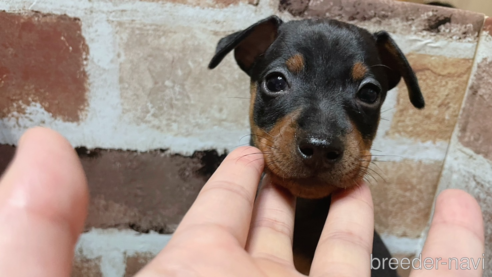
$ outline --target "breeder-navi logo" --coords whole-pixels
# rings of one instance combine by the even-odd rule
[[[400,268],[407,270],[411,268],[413,270],[437,270],[440,268],[444,267],[450,270],[474,270],[485,269],[484,254],[479,258],[470,258],[466,257],[458,258],[452,257],[444,259],[440,257],[434,258],[427,257],[422,260],[422,256],[421,254],[417,257],[411,260],[407,258],[400,259],[394,258],[389,259],[387,258],[381,259],[372,257],[371,253],[371,269],[382,269],[389,268],[393,270]]]

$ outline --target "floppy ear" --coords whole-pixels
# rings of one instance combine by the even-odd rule
[[[426,104],[419,86],[418,81],[414,72],[410,66],[405,56],[388,33],[384,31],[375,33],[379,55],[382,62],[388,69],[388,89],[391,89],[397,86],[402,76],[407,87],[411,103],[417,108],[422,109]]]
[[[235,59],[240,68],[249,75],[250,71],[256,60],[260,55],[264,54],[277,37],[278,27],[283,23],[281,19],[276,16],[271,16],[256,23],[244,30],[232,34],[221,39],[218,43],[215,54],[210,63],[208,68],[212,69],[216,67],[229,52],[235,49]]]

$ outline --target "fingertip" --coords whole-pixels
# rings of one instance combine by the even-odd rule
[[[230,156],[239,157],[244,155],[255,154],[261,153],[261,151],[257,148],[253,146],[242,146],[233,150],[230,154]]]
[[[49,128],[43,127],[34,127],[25,131],[19,140],[18,145],[19,148],[23,146],[26,142],[37,141],[48,141],[51,143],[57,144],[58,146],[67,147],[71,147],[69,142],[59,133]]]
[[[9,272],[24,276],[32,276],[40,273],[46,276],[67,276],[70,271],[74,247],[81,231],[87,214],[88,198],[88,190],[85,175],[81,164],[75,151],[68,141],[55,131],[45,128],[34,128],[25,132],[19,141],[14,159],[2,178],[0,188],[0,219],[1,225],[0,236],[5,239],[0,240],[0,246],[4,253],[0,253],[0,266],[3,272]],[[30,265],[23,268],[22,263]]]
[[[433,221],[433,223],[443,223],[447,224],[458,225],[468,229],[474,233],[483,243],[484,239],[484,232],[482,211],[478,202],[473,196],[463,190],[455,189],[447,189],[440,193],[436,201],[436,206]]]
[[[362,181],[357,185],[347,189],[342,189],[337,191],[333,193],[332,198],[333,201],[337,201],[341,199],[348,198],[364,201],[369,206],[373,209],[372,195],[369,187],[366,182]]]
[[[36,127],[29,129],[23,134],[19,140],[14,160],[18,157],[23,157],[30,161],[42,161],[44,159],[50,161],[62,161],[67,162],[61,166],[68,166],[72,168],[77,175],[73,177],[80,179],[85,179],[80,161],[74,148],[66,138],[59,133],[51,129],[43,127]]]
[[[446,189],[439,194],[437,200],[437,205],[449,205],[460,204],[457,206],[465,206],[468,208],[477,210],[481,213],[480,207],[478,203],[474,197],[465,191],[458,189]]]
[[[240,244],[244,245],[247,237],[253,207],[256,193],[263,169],[263,153],[256,148],[247,146],[237,148],[229,154],[202,188],[197,198],[177,229],[176,234],[197,226],[219,225],[227,229],[230,235],[237,239]]]
[[[225,158],[229,161],[233,161],[236,163],[240,163],[245,165],[249,167],[254,167],[258,172],[263,172],[264,163],[264,159],[263,154],[258,148],[251,146],[242,146],[235,149]]]
[[[73,147],[61,134],[48,128],[36,127],[28,130],[24,133],[19,141],[15,157],[1,182],[9,184],[12,189],[16,191],[15,195],[36,196],[29,199],[28,207],[33,210],[46,211],[46,217],[50,214],[56,217],[62,217],[73,224],[73,232],[75,236],[82,230],[86,216],[89,199],[89,194],[86,177],[80,161]]]

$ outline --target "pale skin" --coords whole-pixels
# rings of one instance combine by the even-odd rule
[[[291,248],[295,200],[291,195],[264,181],[259,198],[254,202],[255,195],[264,163],[255,147],[241,147],[231,153],[204,187],[169,243],[156,258],[136,275],[139,277],[182,276],[303,276],[294,269]],[[0,181],[0,272],[6,276],[70,276],[74,247],[87,215],[88,199],[87,183],[79,160],[68,142],[56,132],[41,128],[30,129],[21,139],[15,158]],[[372,198],[367,184],[334,194],[331,209],[317,251],[310,276],[370,276],[370,255],[374,223]],[[473,257],[480,258],[484,252],[484,236],[481,210],[474,198],[461,190],[446,190],[439,195],[428,238],[422,253],[422,257]],[[482,276],[482,270],[446,271],[447,267],[439,266],[440,271],[430,270],[413,271],[411,277],[438,276]]]

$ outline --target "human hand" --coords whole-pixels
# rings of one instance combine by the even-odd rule
[[[263,168],[262,155],[253,147],[242,147],[231,153],[204,187],[169,243],[158,256],[136,276],[143,277],[182,276],[302,276],[294,270],[291,251],[294,210],[294,197],[264,181],[258,200],[254,201],[257,187]],[[87,185],[80,162],[69,143],[54,131],[38,128],[27,132],[20,141],[14,160],[0,181],[0,271],[2,276],[69,276],[75,244],[86,216],[88,197]],[[364,184],[359,187],[334,194],[329,216],[319,244],[311,272],[311,276],[370,276],[370,255],[373,231],[373,214],[372,199],[368,187]],[[462,191],[451,190],[443,192],[438,199],[432,226],[422,256],[443,257],[482,257],[484,240],[480,208],[472,197]],[[424,270],[413,273],[412,277],[433,276],[465,276],[481,276],[481,272],[438,272]]]
[[[303,276],[295,270],[293,263],[292,244],[295,200],[292,196],[278,188],[271,185],[266,177],[255,204],[254,198],[263,168],[262,155],[257,148],[243,147],[231,153],[204,187],[193,205],[174,234],[173,238],[161,253],[145,268],[137,276],[142,277],[177,276]],[[360,186],[333,194],[330,210],[312,265],[310,276],[370,276],[370,263],[374,229],[373,204],[370,191],[365,183]],[[446,190],[437,198],[436,209],[427,241],[423,250],[422,257],[442,258],[443,263],[447,257],[467,257],[482,258],[484,243],[483,222],[480,208],[474,198],[461,190]],[[411,277],[440,276],[482,276],[481,268],[474,271],[449,271],[446,266],[440,266],[439,271],[431,270],[413,271]]]

